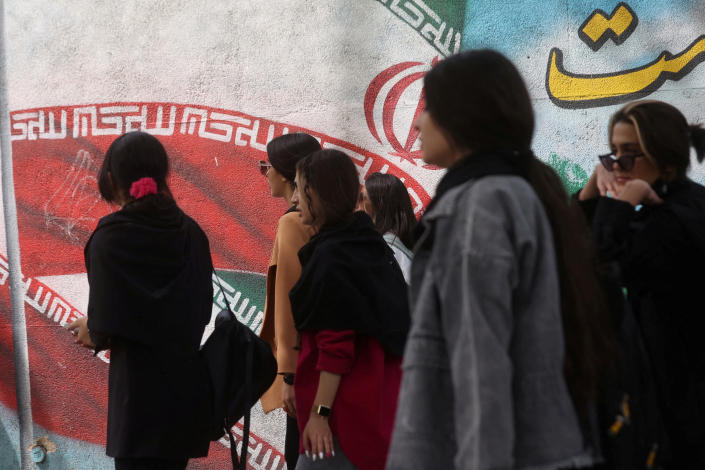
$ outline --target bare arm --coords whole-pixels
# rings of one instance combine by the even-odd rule
[[[342,375],[335,374],[325,371],[320,371],[318,387],[313,406],[310,412],[310,416],[302,436],[303,444],[307,455],[311,454],[314,461],[318,458],[322,459],[326,456],[330,456],[333,452],[333,438],[331,430],[328,423],[328,417],[323,417],[317,413],[318,404],[331,408],[335,398]]]
[[[277,347],[277,361],[280,374],[291,374],[295,373],[298,354],[296,349],[298,341],[298,335],[295,327],[288,293],[299,279],[301,272],[301,268],[297,253],[306,242],[310,234],[294,219],[287,215],[280,219],[276,241],[278,245],[278,253],[275,288],[275,301],[274,305],[275,315],[275,332]],[[294,387],[286,383],[282,383],[282,401],[286,412],[291,418],[296,418],[296,408]]]
[[[310,415],[302,434],[302,442],[307,454],[314,459],[320,459],[333,454],[333,436],[327,418],[317,414],[318,406],[322,405],[331,409],[333,413],[337,412],[333,407],[342,376],[350,371],[354,363],[355,353],[355,332],[351,330],[343,331],[319,331],[316,335],[316,342],[319,353],[317,368],[320,372],[317,390],[311,410],[299,410],[303,412],[309,411]]]
[[[341,375],[325,371],[321,371],[320,374],[318,387],[314,402],[314,408],[318,405],[323,405],[329,408],[331,408],[335,398],[341,378]],[[311,412],[312,415],[316,414],[316,409],[312,409]]]

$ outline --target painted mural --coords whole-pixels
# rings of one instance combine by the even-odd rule
[[[110,469],[113,464],[104,454],[109,352],[94,356],[76,344],[64,325],[85,314],[88,294],[82,247],[101,216],[115,210],[99,198],[95,176],[110,141],[125,131],[142,130],[158,136],[172,159],[171,187],[182,208],[199,222],[209,237],[220,288],[214,280],[213,312],[230,302],[242,322],[256,331],[261,327],[265,276],[277,219],[286,208],[272,197],[255,164],[266,157],[265,143],[286,132],[306,131],[320,140],[324,148],[340,148],[355,161],[361,180],[374,171],[391,172],[405,181],[416,213],[421,214],[443,172],[422,162],[413,121],[423,109],[422,77],[433,64],[462,49],[495,47],[517,63],[529,87],[537,117],[534,152],[558,171],[568,191],[575,192],[586,182],[606,145],[606,121],[619,105],[635,98],[661,99],[678,106],[691,121],[705,121],[705,9],[704,1],[519,0],[514,2],[430,0],[336,0],[212,1],[206,7],[190,2],[111,2],[15,0],[5,2],[12,140],[30,359],[32,403],[35,434],[49,453],[37,469]],[[17,402],[15,394],[7,258],[2,227],[0,242],[0,469],[19,468]],[[283,469],[283,412],[264,413],[254,408],[248,469]],[[228,441],[213,442],[209,457],[190,462],[189,469],[229,469]],[[690,176],[705,183],[705,169],[695,166]]]

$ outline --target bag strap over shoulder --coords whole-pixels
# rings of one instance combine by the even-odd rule
[[[230,443],[231,457],[234,469],[246,470],[250,427],[250,409],[244,414],[243,437],[241,453],[239,460],[237,454],[235,441],[231,430],[226,424],[225,429],[229,437]],[[248,344],[246,355],[246,369],[245,394],[246,398],[251,396],[252,381],[253,345],[251,341]]]
[[[238,458],[235,440],[231,430],[224,417],[224,431],[229,435],[231,458],[233,466],[233,470],[246,470],[249,440],[250,426],[250,410],[248,409],[244,415],[242,448],[240,457]],[[251,340],[248,339],[246,354],[245,384],[245,395],[248,399],[252,396],[253,350],[254,346]],[[223,296],[224,302],[230,312],[235,316],[232,307],[229,303],[219,278],[214,269],[213,274]]]

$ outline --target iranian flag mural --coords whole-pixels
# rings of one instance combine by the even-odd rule
[[[376,171],[394,173],[406,183],[415,212],[420,216],[443,172],[422,162],[413,121],[423,109],[422,79],[428,69],[449,55],[472,47],[493,47],[507,54],[521,68],[534,101],[537,119],[535,153],[556,168],[568,189],[578,190],[593,170],[596,155],[604,150],[607,118],[621,103],[643,96],[666,100],[681,108],[691,121],[704,120],[705,82],[705,23],[697,1],[655,2],[562,1],[360,0],[302,0],[181,2],[11,0],[5,2],[12,143],[26,309],[35,438],[46,436],[47,459],[37,469],[110,469],[113,463],[105,454],[109,353],[93,354],[76,344],[64,326],[86,313],[88,290],[82,249],[99,218],[115,210],[100,199],[95,178],[108,145],[120,134],[134,130],[150,131],[164,144],[173,164],[170,185],[180,206],[198,221],[208,235],[222,291],[214,279],[213,313],[232,303],[240,321],[256,331],[261,327],[264,298],[264,280],[277,220],[287,207],[270,197],[267,183],[256,168],[269,140],[284,133],[305,131],[319,138],[324,148],[342,149],[354,160],[361,179]],[[4,222],[0,242],[0,468],[19,468],[18,431]],[[283,469],[284,414],[280,410],[264,415],[260,406],[254,407],[249,469]],[[230,469],[228,441],[212,443],[209,457],[190,462],[189,469]],[[703,170],[694,168],[693,178],[703,180]]]

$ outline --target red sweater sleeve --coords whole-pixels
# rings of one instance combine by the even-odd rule
[[[343,330],[339,331],[329,330],[320,330],[315,335],[315,340],[318,351],[318,357],[316,366],[317,370],[330,372],[336,374],[344,375],[351,371],[355,360],[355,330]]]

